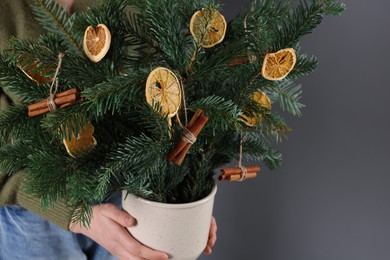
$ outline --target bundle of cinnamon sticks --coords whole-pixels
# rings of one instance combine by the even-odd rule
[[[221,181],[227,180],[230,181],[238,181],[242,180],[243,174],[244,174],[241,167],[236,167],[234,168],[225,168],[221,169],[221,175],[217,178]],[[245,167],[247,172],[246,173],[244,177],[244,179],[248,179],[255,178],[260,170],[260,166],[249,166]]]
[[[197,137],[205,125],[209,118],[205,116],[202,110],[198,109],[193,116],[183,132],[182,138],[179,141],[167,156],[167,160],[175,163],[180,166],[184,160],[187,153],[192,145],[196,140]]]
[[[61,108],[63,108],[78,102],[82,102],[84,99],[79,97],[79,90],[75,88],[73,88],[68,90],[54,95],[53,101],[56,107]],[[37,103],[29,105],[28,108],[28,116],[31,117],[37,116],[48,112],[52,110],[49,103],[50,102],[49,98],[48,98]]]
[[[234,67],[238,65],[242,65],[248,63],[252,63],[258,60],[258,58],[254,55],[249,56],[247,55],[242,55],[235,58],[230,61],[229,60],[228,66],[230,67]]]

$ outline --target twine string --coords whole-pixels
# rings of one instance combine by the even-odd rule
[[[241,179],[240,177],[239,181],[242,181],[246,179],[247,172],[247,168],[243,166],[242,167],[243,151],[243,141],[241,137],[240,144],[240,150],[238,163],[237,167],[241,169]]]
[[[185,121],[185,125],[181,122],[180,117],[178,111],[175,116],[176,116],[177,121],[179,125],[182,129],[186,129],[186,127],[188,124],[187,108],[185,100],[185,95],[184,86],[182,81],[180,78],[180,87],[182,95],[182,99],[184,110]]]
[[[181,79],[180,80],[180,84],[182,95],[182,100],[184,109],[185,125],[183,125],[180,119],[179,113],[176,113],[177,123],[178,121],[179,126],[183,129],[182,140],[187,143],[192,145],[193,144],[195,143],[197,139],[195,135],[190,131],[188,129],[186,126],[188,125],[187,104],[186,106],[185,92],[184,85]]]
[[[252,5],[249,12],[246,15],[244,19],[244,23],[245,37],[249,38],[248,37],[247,22],[248,15],[249,16],[253,11],[254,13],[254,6]],[[248,45],[247,50],[247,57],[249,62],[252,63],[255,61],[256,61],[257,57],[254,55],[252,53]]]
[[[182,99],[184,108],[185,124],[187,127],[188,123],[187,107],[186,103],[185,94],[185,92],[184,85],[181,79],[180,78],[180,83],[182,95]]]
[[[55,95],[57,93],[58,87],[58,74],[61,68],[62,62],[64,55],[63,53],[59,53],[58,56],[58,63],[50,89],[49,97],[47,101],[47,104],[50,112],[51,111],[56,110],[57,107],[54,101]],[[54,92],[53,90],[54,87]]]
[[[185,142],[192,145],[193,144],[195,143],[197,139],[195,135],[190,131],[186,128],[184,128],[182,139]]]
[[[243,166],[238,167],[241,169],[241,179],[240,177],[239,181],[242,181],[246,179],[247,172],[247,168]]]

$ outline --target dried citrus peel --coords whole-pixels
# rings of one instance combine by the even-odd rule
[[[88,123],[85,128],[81,129],[76,137],[74,133],[72,133],[72,135],[70,139],[64,138],[63,141],[65,147],[69,155],[70,155],[75,158],[77,158],[81,157],[86,154],[92,149],[96,146],[97,142],[93,135],[94,129],[93,125],[89,122]]]
[[[40,60],[35,60],[31,62],[32,57],[31,56],[29,60],[28,57],[32,54],[28,52],[24,52],[20,54],[19,53],[18,58],[16,64],[19,69],[21,69],[24,74],[29,78],[34,81],[39,85],[47,83],[52,81],[53,79],[53,75],[55,70],[56,69],[47,67],[43,67],[43,70],[40,70],[41,64]],[[51,51],[47,49],[49,52]],[[41,47],[44,48],[46,47]]]
[[[281,80],[288,76],[288,75],[293,69],[296,63],[296,56],[294,48],[287,48],[279,51],[275,53],[268,53],[265,57],[263,64],[261,73],[264,78],[270,80],[274,81]]]
[[[268,96],[263,92],[259,90],[255,92],[254,92],[251,98],[261,107],[271,110],[271,102]],[[261,115],[249,116],[245,114],[243,114],[241,115],[243,123],[251,127],[255,126],[258,122],[257,118],[261,118]]]
[[[110,47],[111,41],[111,34],[109,30],[106,25],[102,24],[98,24],[95,29],[91,26],[87,27],[85,31],[84,36],[83,47],[86,54],[91,61],[95,62],[99,62],[107,53]]]
[[[205,48],[210,48],[222,42],[225,36],[227,25],[225,18],[217,10],[209,9],[204,9],[194,13],[191,19],[190,24],[190,31],[193,37],[197,43],[201,46]]]
[[[145,94],[147,103],[152,106],[159,104],[161,108],[161,114],[170,118],[176,115],[181,103],[181,87],[180,83],[178,79],[174,73],[168,69],[163,67],[158,67],[153,70],[149,75],[147,79],[146,84]]]

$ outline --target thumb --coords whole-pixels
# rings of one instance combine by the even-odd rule
[[[136,219],[130,215],[130,214],[123,210],[119,209],[116,205],[112,204],[104,204],[101,209],[103,214],[106,216],[119,224],[124,227],[128,227],[132,226],[136,224]]]

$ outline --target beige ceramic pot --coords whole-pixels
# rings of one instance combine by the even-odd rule
[[[217,190],[215,185],[212,191],[206,198],[195,202],[183,204],[167,204],[154,202],[139,198],[131,194],[126,195],[124,190],[122,194],[122,207],[134,217],[137,219],[137,225],[133,227],[128,228],[129,232],[141,243],[153,249],[161,251],[166,253],[170,256],[169,259],[182,260],[194,260],[198,258],[205,248],[208,240],[210,224],[211,220],[215,194]]]

